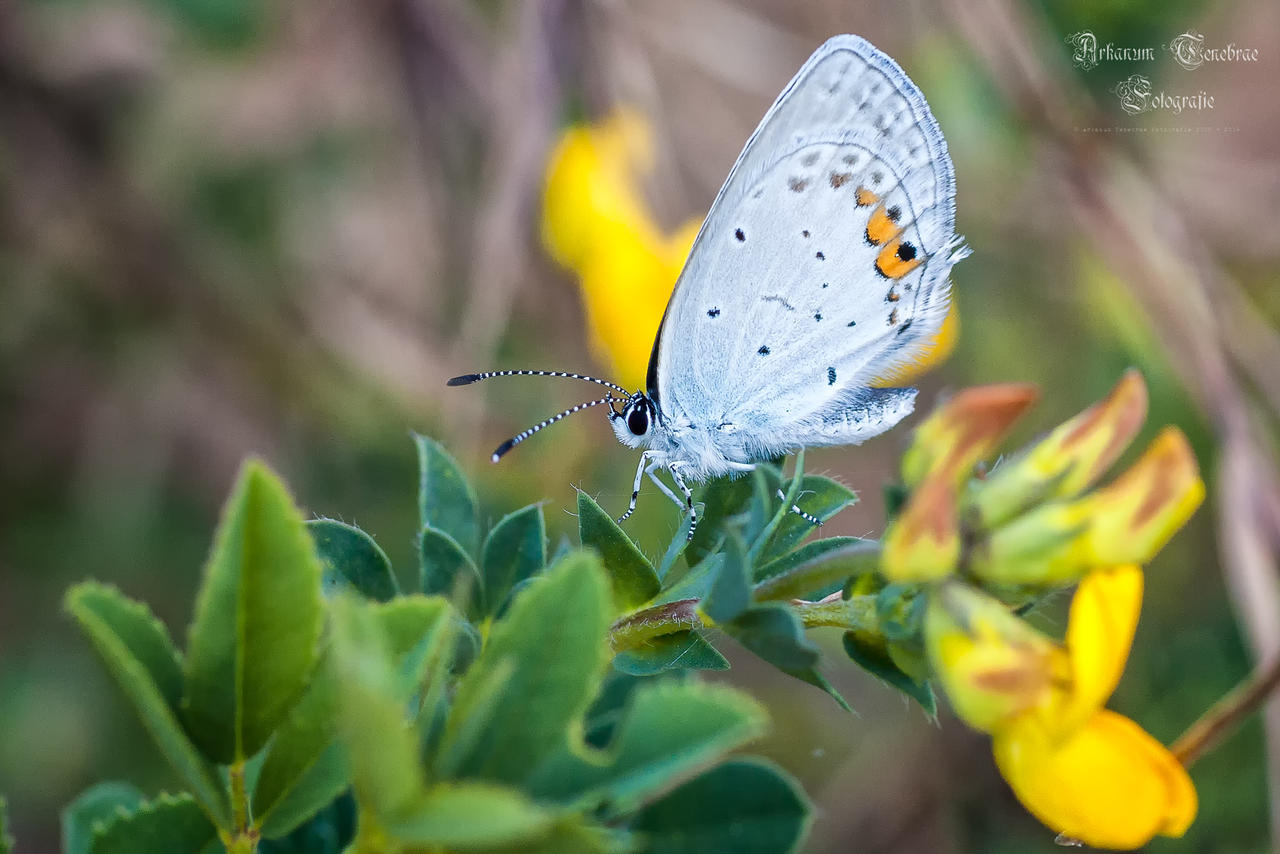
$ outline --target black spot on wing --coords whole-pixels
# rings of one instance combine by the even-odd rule
[[[737,228],[735,232],[736,239],[740,242],[744,242],[746,238],[744,232],[741,228]]]
[[[815,257],[819,260],[825,260],[825,254],[820,251],[816,253]]]
[[[836,378],[836,372],[834,367],[828,367],[827,371],[828,385],[834,385]]]
[[[707,311],[708,317],[713,318],[717,317],[720,313],[720,309],[718,308],[713,308]]]
[[[768,355],[770,352],[770,348],[766,345],[762,345],[757,352],[761,355]]]

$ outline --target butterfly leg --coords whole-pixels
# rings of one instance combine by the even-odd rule
[[[659,463],[652,462],[654,457],[660,456],[658,452],[652,451],[646,451],[641,453],[633,484],[633,491],[631,495],[628,510],[617,520],[619,524],[625,522],[635,510],[641,483],[643,476],[647,473],[652,477],[653,467]],[[665,489],[665,485],[659,484],[670,495],[670,491]],[[674,496],[670,496],[675,500]]]
[[[797,504],[792,504],[789,511],[795,514],[817,527],[822,527],[823,523],[819,518],[803,510]],[[783,492],[780,488],[777,492],[778,499],[786,499]]]
[[[669,463],[668,467],[677,486],[680,490],[684,497],[684,506],[690,516],[690,526],[687,539],[692,540],[698,522],[697,515],[694,505],[692,491],[680,473],[680,462]]]

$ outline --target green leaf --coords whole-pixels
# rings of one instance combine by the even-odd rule
[[[708,594],[701,605],[701,610],[716,623],[728,623],[742,614],[751,606],[751,593],[748,580],[749,575],[742,541],[735,535],[731,535],[725,543],[724,560]]]
[[[484,543],[482,561],[487,610],[492,615],[502,607],[509,592],[519,583],[536,575],[545,566],[545,528],[541,505],[534,504],[508,515],[498,522],[490,532]]]
[[[760,657],[787,672],[804,671],[815,666],[820,658],[820,650],[805,636],[801,622],[793,612],[785,606],[777,603],[769,603],[752,608],[735,619],[726,629],[745,647]]]
[[[648,676],[671,670],[729,670],[729,663],[701,633],[685,630],[655,638],[638,647],[620,652],[614,657],[613,666],[619,671],[635,676]]]
[[[92,845],[92,854],[136,854],[140,852],[164,852],[168,854],[197,854],[217,838],[217,831],[194,798],[184,793],[176,796],[162,795],[150,802],[143,803],[130,813],[120,813],[100,826],[95,834]]]
[[[556,814],[536,804],[519,791],[484,783],[465,782],[435,786],[403,815],[387,823],[386,830],[397,841],[406,845],[464,851],[533,842],[549,833],[556,819]]]
[[[361,805],[383,821],[403,815],[424,797],[426,785],[418,754],[418,738],[406,715],[404,680],[391,649],[391,638],[376,606],[343,595],[332,602],[330,660],[336,685],[340,686],[337,721],[339,734],[350,762],[352,782]]]
[[[389,559],[371,536],[359,528],[335,520],[317,519],[306,522],[307,529],[312,538],[323,569],[323,586],[326,592],[342,589],[353,589],[368,598],[378,601],[387,601],[398,593],[398,586]]]
[[[917,702],[930,718],[936,718],[936,699],[929,682],[917,682],[900,669],[890,656],[883,638],[866,632],[846,632],[843,636],[843,646],[848,657],[869,673],[904,693]]]
[[[261,462],[251,461],[244,466],[224,510],[197,601],[195,618],[189,632],[183,717],[193,738],[212,759],[228,764],[256,753],[289,711],[310,678],[317,659],[317,645],[322,624],[321,567],[301,515],[281,482]]]
[[[843,485],[828,478],[816,475],[803,475],[793,502],[804,511],[825,522],[856,501],[855,493]],[[759,555],[759,562],[764,563],[788,552],[816,528],[811,523],[792,511],[788,502],[783,516]],[[792,494],[795,483],[793,479],[782,486],[785,493]]]
[[[685,572],[682,577],[660,593],[654,600],[653,605],[660,605],[687,599],[701,599],[706,597],[718,576],[725,557],[723,552],[716,552]]]
[[[756,601],[780,600],[821,596],[842,588],[847,580],[855,575],[877,571],[881,549],[878,542],[851,537],[833,537],[810,543],[769,564],[759,574],[762,579],[752,591]]]
[[[598,559],[592,552],[573,552],[516,597],[505,617],[494,624],[487,643],[478,659],[461,679],[440,746],[440,756],[458,756],[450,764],[451,775],[518,784],[533,774],[544,759],[565,747],[571,726],[579,721],[602,679],[609,657],[606,633],[613,614],[608,587]],[[482,733],[466,736],[468,719],[480,706],[477,696],[492,693],[485,704],[486,724]],[[499,692],[491,687],[503,669],[508,673]],[[471,742],[464,752],[452,747],[461,740]]]
[[[212,817],[223,827],[230,826],[230,809],[225,787],[212,764],[198,751],[180,725],[172,701],[179,693],[174,684],[180,685],[180,665],[164,630],[145,607],[126,598],[116,590],[91,581],[74,586],[66,595],[65,606],[87,634],[112,675],[132,704],[139,717],[166,759]]]
[[[699,524],[684,552],[689,567],[696,565],[717,549],[727,520],[745,511],[752,497],[753,481],[751,477],[727,478],[711,480],[701,493],[702,511],[699,515]]]
[[[625,814],[637,808],[643,801],[704,769],[735,748],[761,735],[767,727],[767,715],[760,705],[744,693],[722,686],[661,680],[637,688],[609,746],[599,751],[580,744],[563,752],[529,783],[530,791],[538,798],[593,804],[607,803],[614,813]]]
[[[127,814],[135,810],[144,800],[142,792],[131,784],[113,781],[96,784],[81,794],[64,809],[61,814],[62,848],[64,854],[91,854],[95,827],[115,817],[118,812]]]
[[[270,744],[253,792],[252,811],[255,822],[265,838],[277,838],[289,833],[340,794],[349,784],[349,771],[343,754],[336,742],[336,722],[338,695],[331,668],[326,661],[318,668],[310,686],[276,733]]]
[[[0,796],[0,854],[10,854],[14,844],[13,838],[9,832],[9,819],[8,814],[7,801],[4,797]]]
[[[485,589],[480,573],[471,557],[453,538],[443,531],[429,527],[423,527],[419,539],[419,566],[421,592],[431,595],[441,595],[452,599],[461,595],[465,611],[469,617],[476,618],[484,612]]]
[[[645,836],[644,854],[784,854],[798,850],[806,835],[811,821],[811,809],[799,785],[781,770],[760,760],[736,760],[724,764],[681,786],[639,813],[630,828]]]
[[[260,839],[258,846],[258,854],[343,854],[354,837],[356,828],[357,810],[355,799],[349,790],[333,800],[308,820],[286,835],[275,839]],[[218,854],[215,850],[206,854]]]
[[[674,537],[666,550],[656,571],[663,584],[676,579],[670,579],[670,573],[678,558],[684,554],[689,544],[688,533],[692,523],[692,517],[687,513],[683,515],[683,520]]]
[[[420,527],[429,527],[446,533],[469,553],[475,553],[479,539],[479,528],[476,496],[453,457],[438,443],[425,436],[414,434],[414,440],[418,450],[420,470],[419,479],[419,497]]]
[[[593,498],[579,489],[577,503],[581,542],[583,546],[594,548],[601,556],[612,586],[615,602],[620,610],[628,610],[649,601],[659,592],[661,583],[649,560],[622,530],[610,515],[604,512]]]

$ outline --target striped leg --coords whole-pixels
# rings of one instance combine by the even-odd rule
[[[797,504],[792,504],[789,511],[795,514],[817,527],[822,527],[823,523],[819,518],[803,510]],[[785,499],[785,495],[780,488],[777,492],[778,499]]]
[[[640,457],[633,484],[633,491],[631,495],[628,510],[617,520],[619,524],[625,522],[635,510],[642,479],[646,473],[652,474],[651,459],[658,454],[653,451],[643,451]]]
[[[690,516],[690,528],[688,534],[688,540],[692,539],[697,526],[698,519],[694,505],[692,491],[686,483],[679,470],[681,465],[678,461],[668,465],[674,481],[684,497],[684,505]]]

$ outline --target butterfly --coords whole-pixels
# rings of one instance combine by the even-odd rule
[[[493,461],[547,426],[587,408],[606,404],[617,440],[642,451],[625,520],[633,513],[645,475],[690,515],[690,538],[698,524],[690,483],[750,471],[758,463],[805,447],[853,445],[888,430],[913,410],[915,388],[876,388],[877,380],[922,357],[938,333],[949,307],[950,270],[969,253],[954,232],[955,172],[940,129],[923,95],[894,60],[857,35],[832,37],[813,54],[778,97],[744,147],[706,217],[667,306],[651,351],[645,388],[634,392],[599,378],[563,371],[507,370],[462,375],[447,381],[452,387],[500,376],[567,377],[606,386],[605,397],[576,405],[510,438],[493,452]],[[683,497],[678,497],[656,474],[666,470]],[[792,507],[812,523],[820,520]]]

